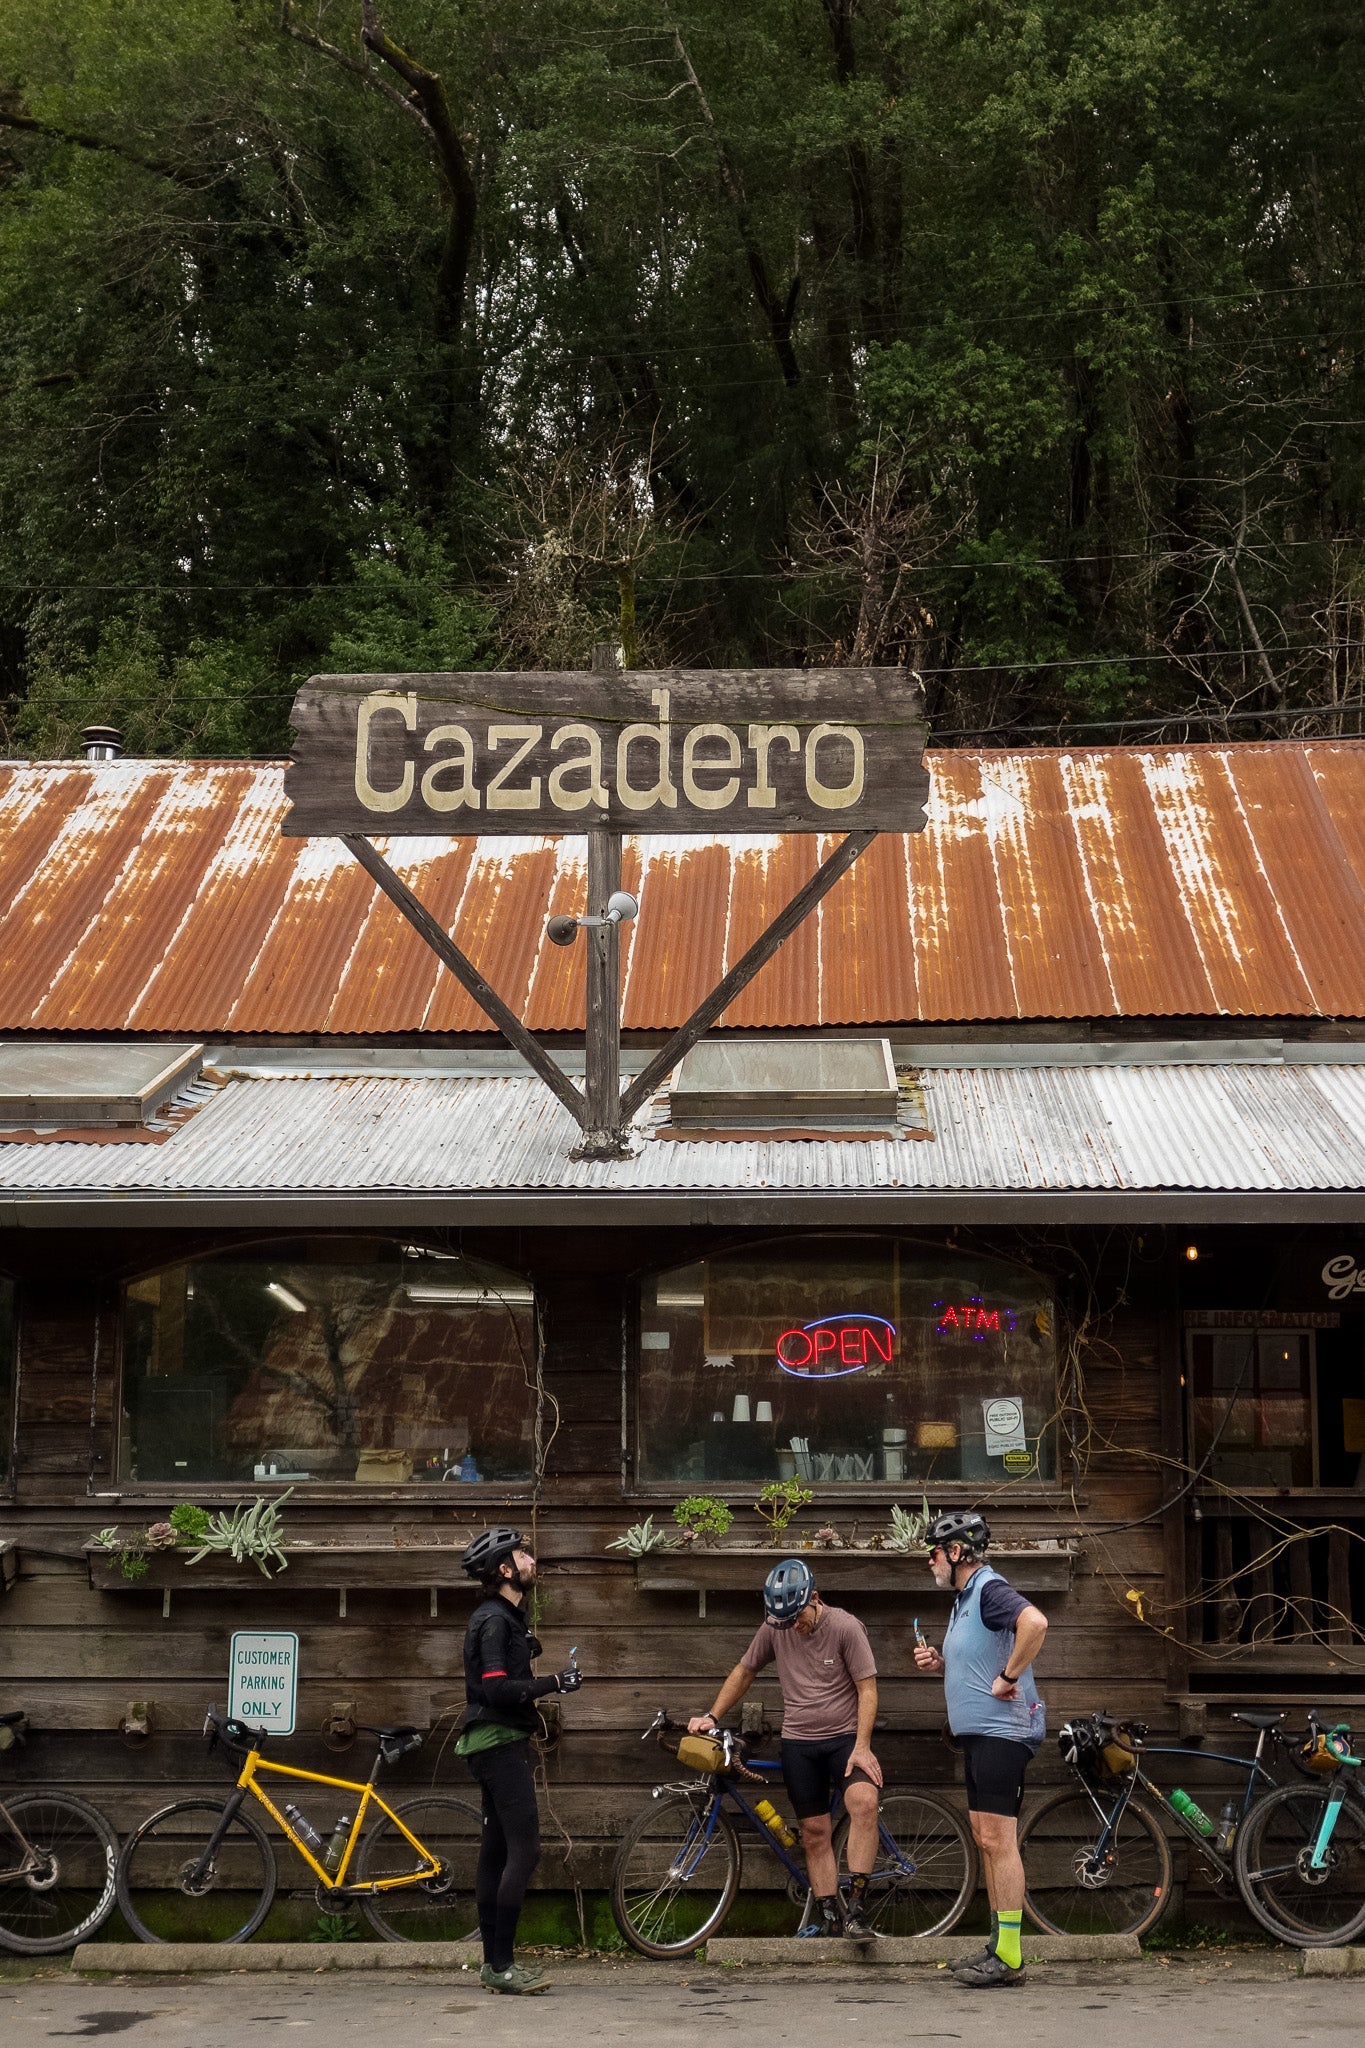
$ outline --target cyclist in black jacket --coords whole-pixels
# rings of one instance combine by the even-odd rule
[[[538,1811],[528,1739],[540,1726],[534,1702],[548,1693],[576,1691],[583,1679],[575,1664],[549,1677],[536,1678],[531,1663],[542,1650],[522,1611],[525,1597],[536,1581],[536,1563],[520,1530],[495,1526],[476,1537],[463,1554],[464,1571],[481,1582],[485,1596],[472,1614],[463,1644],[467,1706],[457,1747],[481,1789],[483,1820],[475,1889],[484,1957],[480,1980],[490,1992],[527,1993],[549,1988],[544,1972],[514,1963],[515,1935],[524,1897],[540,1853]]]

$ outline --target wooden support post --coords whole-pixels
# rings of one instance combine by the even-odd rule
[[[364,836],[346,834],[341,842],[506,1038],[559,1099],[581,1127],[588,1113],[582,1094],[414,894]]]
[[[1350,1554],[1351,1534],[1344,1526],[1332,1525],[1328,1531],[1328,1641],[1333,1648],[1342,1649],[1349,1647],[1353,1641],[1350,1582]]]
[[[719,1017],[878,835],[872,831],[850,833],[729,971],[713,991],[670,1038],[621,1096],[621,1122],[625,1125],[660,1082]]]
[[[1316,1614],[1312,1591],[1310,1561],[1307,1536],[1301,1533],[1294,1536],[1287,1549],[1287,1554],[1292,1611],[1291,1639],[1297,1644],[1306,1645],[1317,1634]]]
[[[585,1136],[576,1150],[576,1157],[607,1158],[626,1156],[620,1098],[620,924],[603,922],[586,926],[588,949],[586,987],[585,1080],[586,1111]],[[587,912],[590,919],[605,919],[609,898],[621,889],[622,836],[613,829],[599,827],[588,830],[588,873]]]

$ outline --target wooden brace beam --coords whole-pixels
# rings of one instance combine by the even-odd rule
[[[414,894],[364,836],[347,834],[341,842],[502,1034],[547,1085],[583,1129],[588,1123],[585,1097]]]

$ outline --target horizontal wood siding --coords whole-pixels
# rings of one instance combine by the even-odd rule
[[[294,1538],[395,1541],[391,1586],[358,1569],[341,1618],[338,1591],[246,1579],[239,1591],[204,1588],[187,1568],[164,1616],[159,1590],[93,1590],[83,1546],[104,1523],[142,1524],[166,1511],[167,1497],[118,1493],[111,1475],[119,1290],[125,1276],[203,1249],[205,1240],[110,1233],[15,1234],[0,1242],[0,1263],[21,1280],[22,1353],[15,1490],[0,1527],[21,1543],[18,1577],[1,1605],[4,1705],[27,1709],[35,1732],[25,1748],[0,1761],[0,1782],[55,1780],[86,1791],[123,1827],[191,1786],[226,1784],[225,1768],[198,1739],[205,1706],[224,1697],[228,1637],[233,1628],[287,1626],[300,1632],[299,1730],[289,1760],[363,1776],[372,1751],[363,1737],[342,1754],[325,1747],[319,1730],[337,1702],[351,1701],[361,1722],[411,1721],[430,1733],[422,1751],[385,1776],[386,1785],[473,1790],[452,1746],[462,1699],[461,1640],[471,1594],[444,1585],[434,1615],[418,1561],[404,1567],[402,1544],[463,1541],[484,1519],[534,1520],[543,1567],[541,1635],[550,1669],[575,1645],[589,1683],[563,1703],[564,1736],[543,1758],[546,1851],[539,1884],[603,1884],[616,1838],[648,1785],[677,1774],[677,1766],[638,1736],[660,1705],[678,1714],[703,1709],[758,1623],[763,1558],[755,1558],[752,1592],[709,1592],[703,1620],[695,1592],[643,1592],[633,1563],[605,1546],[650,1505],[667,1517],[668,1497],[621,1492],[621,1342],[635,1272],[693,1258],[712,1241],[696,1232],[467,1232],[465,1249],[536,1277],[545,1308],[547,1390],[558,1405],[558,1426],[535,1508],[526,1488],[444,1488],[438,1496],[301,1488],[284,1512]],[[1068,1714],[1104,1707],[1173,1732],[1178,1712],[1168,1695],[1166,1640],[1127,1596],[1137,1592],[1159,1615],[1167,1588],[1162,1520],[1163,1467],[1141,1454],[1161,1451],[1161,1274],[1147,1268],[1100,1344],[1083,1352],[1088,1464],[1074,1494],[987,1503],[1000,1538],[1080,1538],[1071,1589],[1039,1596],[1052,1624],[1039,1672],[1053,1730]],[[911,1616],[938,1638],[947,1611],[920,1558],[905,1559],[905,1591],[838,1595],[867,1624],[882,1672],[879,1747],[889,1782],[942,1783],[960,1798],[961,1762],[943,1738],[943,1689],[913,1670]],[[809,1513],[869,1529],[887,1521],[888,1499],[872,1489],[829,1490]],[[150,1701],[153,1736],[139,1745],[123,1741],[117,1724],[133,1701]],[[1038,1787],[1062,1775],[1050,1740],[1034,1767]],[[781,1719],[776,1687],[766,1678],[753,1689],[776,1729]],[[735,1533],[760,1530],[737,1487]]]

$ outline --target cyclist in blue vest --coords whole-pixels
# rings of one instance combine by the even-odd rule
[[[970,1824],[980,1851],[992,1916],[992,1937],[983,1950],[955,1966],[956,1980],[970,1988],[1012,1987],[1025,1983],[1019,1940],[1026,1883],[1016,1835],[1026,1768],[1045,1735],[1045,1709],[1035,1687],[1032,1666],[1049,1627],[1045,1617],[984,1560],[991,1532],[979,1512],[954,1510],[936,1517],[925,1532],[935,1584],[955,1594],[941,1653],[924,1643],[915,1647],[915,1663],[925,1674],[944,1674],[949,1724],[963,1751]]]

